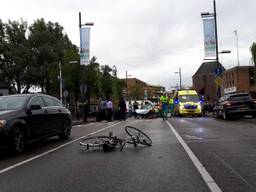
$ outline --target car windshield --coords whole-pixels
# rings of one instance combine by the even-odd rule
[[[8,97],[2,96],[4,97],[0,97],[0,111],[13,110],[21,109],[23,105],[24,105],[27,98],[28,97],[22,96],[6,96]]]
[[[230,96],[229,100],[232,101],[238,101],[247,100],[251,100],[251,96],[247,94],[243,94],[245,95],[236,95]]]
[[[178,97],[179,101],[182,102],[199,102],[199,97],[196,95],[181,95],[179,96]]]

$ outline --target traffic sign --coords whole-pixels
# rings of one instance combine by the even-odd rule
[[[219,76],[223,73],[223,69],[220,67],[216,67],[214,71],[215,75]]]
[[[215,84],[218,86],[222,85],[223,81],[223,79],[218,76],[219,77],[215,78]]]

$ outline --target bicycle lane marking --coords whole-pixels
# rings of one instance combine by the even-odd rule
[[[8,167],[1,170],[0,171],[0,175],[8,171],[25,164],[31,161],[35,160],[39,158],[47,155],[62,148],[86,137],[89,135],[93,135],[100,132],[115,126],[121,123],[122,122],[118,122],[118,123],[113,124],[103,128],[96,131],[80,137],[71,141],[54,148],[45,152],[35,156],[26,160],[24,160],[20,162]]]
[[[182,138],[179,134],[174,128],[171,123],[167,121],[167,123],[170,128],[186,152],[196,168],[201,175],[203,179],[209,188],[211,192],[222,192],[222,191],[211,176],[202,164],[195,155]]]

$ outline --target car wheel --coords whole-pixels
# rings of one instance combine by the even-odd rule
[[[65,140],[69,138],[71,134],[71,126],[72,128],[70,121],[66,119],[63,124],[64,128],[63,126],[63,132],[62,133],[58,135],[61,140]]]
[[[9,146],[10,151],[14,154],[18,154],[22,153],[25,149],[26,141],[26,136],[24,130],[20,127],[15,127],[12,132],[11,139]]]

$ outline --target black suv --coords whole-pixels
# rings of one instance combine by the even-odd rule
[[[215,103],[215,105],[213,109],[214,116],[217,118],[221,117],[225,120],[233,118],[233,119],[238,118],[239,118],[245,115],[249,115],[255,117],[256,117],[256,103],[252,98],[249,93],[243,92],[235,92],[237,93],[232,93],[225,95],[219,99],[219,101]]]
[[[60,139],[69,139],[71,132],[71,114],[69,110],[62,105],[60,101],[56,98],[48,95],[40,94],[19,94],[21,95],[0,96],[0,146],[8,146],[11,151],[15,153],[20,153],[24,151],[25,145],[31,142],[41,139],[53,136],[58,135]]]

